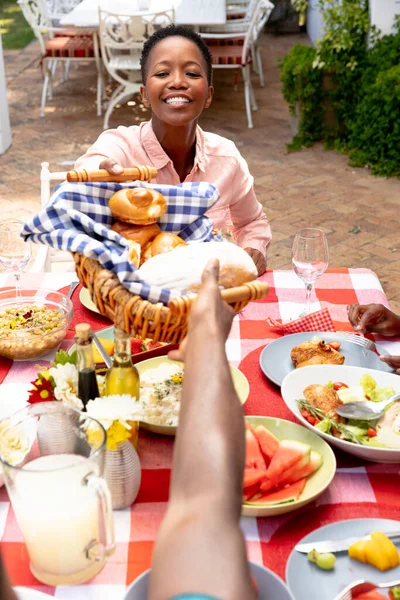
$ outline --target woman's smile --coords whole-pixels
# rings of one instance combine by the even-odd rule
[[[169,95],[162,99],[167,105],[175,109],[186,108],[188,104],[192,102],[191,98],[187,95],[180,94],[174,93],[169,94]]]

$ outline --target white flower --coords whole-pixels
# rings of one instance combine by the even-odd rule
[[[50,368],[49,372],[51,377],[53,377],[55,384],[54,394],[56,399],[76,408],[81,411],[84,405],[78,396],[78,371],[75,365],[71,363],[67,363],[63,365],[59,364],[55,367]]]
[[[127,421],[134,421],[139,420],[143,415],[143,410],[140,403],[135,401],[137,400],[128,394],[120,395],[105,396],[89,401],[86,406],[87,415],[100,421],[103,426],[106,430],[111,426],[114,421],[118,421],[128,429],[132,429]]]

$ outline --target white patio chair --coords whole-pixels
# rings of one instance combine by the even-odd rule
[[[20,6],[25,18],[33,30],[40,44],[44,74],[40,116],[44,117],[47,97],[52,98],[52,87],[53,79],[58,62],[65,63],[70,61],[77,62],[94,62],[97,69],[97,115],[101,116],[101,110],[103,87],[101,62],[99,54],[97,35],[85,35],[68,32],[63,28],[53,28],[51,17],[45,0],[17,0]]]
[[[108,12],[99,8],[99,35],[102,59],[107,71],[119,84],[110,98],[104,120],[104,129],[108,128],[110,115],[117,104],[129,99],[135,94],[139,92],[141,86],[140,57],[144,42],[150,37],[157,28],[163,27],[173,22],[174,18],[174,9],[167,9],[162,12],[137,15],[125,15]]]
[[[226,24],[219,26],[208,26],[201,29],[201,36],[203,33],[240,34],[244,37],[250,25],[253,16],[260,0],[250,0],[245,7],[244,16],[240,18],[228,19]],[[258,75],[261,88],[265,85],[262,62],[261,55],[257,41],[258,35],[256,40],[252,42],[250,47],[252,56],[253,68]],[[269,0],[264,0],[264,26],[267,21],[274,8],[274,4]],[[260,33],[262,29],[258,32]]]
[[[49,246],[39,245],[35,260],[29,272],[62,272],[66,271],[71,272],[75,270],[75,264],[70,253],[53,249]],[[41,208],[45,207],[48,203],[51,197],[52,183],[66,181],[67,172],[50,172],[48,162],[41,162]]]
[[[72,11],[76,6],[82,2],[82,0],[46,0],[46,2],[49,12],[51,18],[53,23],[53,26],[58,27],[59,25],[59,20],[66,14]]]
[[[250,76],[250,67],[252,59],[251,54],[251,47],[256,44],[258,38],[267,20],[272,9],[269,0],[258,0],[258,2],[248,26],[245,34],[241,33],[201,33],[201,36],[206,40],[213,59],[213,69],[236,69],[241,68],[244,81],[245,101],[246,110],[249,128],[253,128],[252,112],[258,109],[256,102]]]

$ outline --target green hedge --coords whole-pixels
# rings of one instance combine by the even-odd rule
[[[284,98],[288,103],[291,112],[300,111],[299,131],[287,148],[292,151],[322,140],[325,146],[349,153],[352,166],[369,166],[374,174],[386,176],[400,176],[400,18],[397,23],[397,33],[379,39],[374,31],[368,32],[369,25],[366,20],[366,6],[363,0],[355,0],[352,5],[352,12],[345,15],[346,1],[336,10],[332,24],[334,35],[326,34],[315,49],[299,44],[293,47],[280,64]],[[342,38],[338,44],[337,28],[341,26],[339,17],[345,20],[340,34]],[[372,48],[368,48],[366,41],[369,32],[371,36]],[[350,31],[352,36],[345,37]],[[358,13],[354,9],[358,4]]]

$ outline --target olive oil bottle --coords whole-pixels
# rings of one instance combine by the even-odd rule
[[[107,396],[128,394],[138,401],[140,396],[140,380],[138,371],[132,363],[130,335],[125,333],[122,329],[115,328],[115,343],[113,361],[111,368],[106,372],[105,387],[105,393]],[[137,450],[138,444],[138,431],[139,423],[131,423],[132,427],[132,433],[131,442]]]

